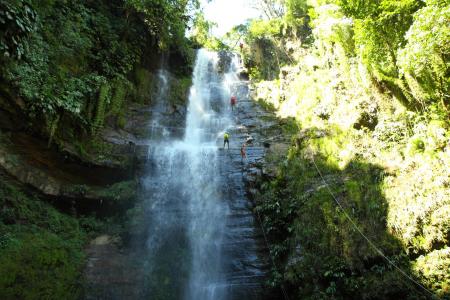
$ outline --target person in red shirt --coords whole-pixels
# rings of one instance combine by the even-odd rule
[[[237,100],[235,96],[232,96],[230,100],[231,107],[232,111],[233,111],[236,104]]]

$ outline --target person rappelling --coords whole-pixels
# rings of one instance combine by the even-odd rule
[[[234,110],[234,108],[236,104],[237,100],[236,96],[232,96],[230,100],[231,108],[233,112]]]
[[[241,160],[243,163],[246,158],[246,148],[247,144],[245,143],[243,143],[240,150],[241,156]]]
[[[224,137],[224,142],[223,147],[225,150],[225,145],[226,143],[229,150],[229,136],[228,132],[225,132]]]

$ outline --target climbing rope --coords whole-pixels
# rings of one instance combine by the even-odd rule
[[[368,243],[375,251],[379,254],[392,266],[401,274],[407,279],[419,287],[434,299],[437,299],[436,295],[414,279],[399,267],[381,251],[381,249],[376,246],[362,231],[348,214],[341,204],[337,199],[326,181],[317,165],[313,155],[311,155],[313,163],[318,173],[330,194],[341,210],[356,230]]]
[[[275,270],[278,270],[278,268],[274,259],[272,255],[271,256],[270,246],[264,229],[260,215],[257,209],[254,210],[256,211],[258,218],[258,222],[261,228],[264,238],[266,246],[269,251],[269,256],[271,260],[273,266]],[[282,283],[280,284],[283,295],[286,300],[289,300],[288,294],[287,293]]]

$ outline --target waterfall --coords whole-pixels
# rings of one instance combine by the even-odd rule
[[[165,104],[170,87],[169,82],[169,75],[168,71],[164,68],[158,70],[157,75],[157,85],[156,94],[154,98],[155,102],[152,108],[153,114],[150,127],[150,139],[153,140],[157,139],[162,136],[167,136],[168,134],[167,130],[160,123],[162,116],[165,111]]]
[[[227,216],[229,212],[229,204],[222,198],[223,190],[227,188],[220,175],[220,155],[221,147],[223,132],[233,125],[229,105],[231,87],[230,82],[237,77],[231,72],[221,75],[218,70],[218,61],[217,54],[206,50],[198,50],[190,93],[184,138],[179,140],[163,138],[152,140],[149,155],[151,166],[144,181],[145,193],[147,197],[146,214],[148,221],[148,234],[146,242],[147,259],[145,263],[149,293],[152,299],[219,300],[227,298],[227,286],[223,264],[223,241],[226,229]],[[159,91],[161,99],[167,94],[167,79],[164,72],[160,72],[160,79],[162,86]],[[159,127],[158,117],[153,117],[152,127]]]

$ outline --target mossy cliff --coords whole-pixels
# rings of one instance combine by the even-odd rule
[[[111,127],[117,130],[125,129],[129,110],[138,108],[140,104],[148,104],[152,102],[157,81],[154,73],[161,65],[161,56],[179,62],[180,66],[170,69],[182,79],[189,75],[193,54],[186,39],[176,40],[173,35],[169,44],[163,33],[164,26],[171,28],[179,25],[161,23],[158,31],[153,31],[147,24],[157,13],[146,15],[127,1],[68,1],[1,1],[3,14],[2,29],[6,31],[1,37],[2,54],[0,61],[1,67],[0,88],[1,126],[6,130],[22,130],[45,139],[49,145],[53,145],[85,158],[85,151],[100,155],[109,153],[102,140],[97,138],[105,127]],[[159,9],[170,9],[161,2]],[[168,23],[172,20],[160,20]]]
[[[292,141],[288,152],[270,151],[265,168],[275,170],[260,178],[258,186],[259,192],[255,197],[256,210],[260,213],[271,244],[271,254],[278,265],[273,271],[271,284],[276,287],[285,286],[292,298],[311,299],[430,299],[430,292],[440,299],[450,299],[450,181],[450,151],[448,113],[448,47],[440,40],[450,32],[448,24],[438,23],[448,18],[449,6],[443,1],[383,1],[382,5],[369,0],[358,6],[355,1],[294,1],[287,1],[286,14],[280,19],[252,22],[247,30],[243,54],[253,82],[253,97],[280,118],[293,117],[299,128],[295,133],[284,133]],[[426,288],[428,292],[404,276],[394,265]],[[383,31],[391,40],[378,36]],[[261,47],[263,43],[271,44],[269,48]],[[358,229],[374,244],[368,242]],[[417,38],[420,30],[423,40]],[[385,255],[386,260],[373,245]]]
[[[81,275],[85,263],[84,248],[89,239],[100,233],[119,235],[125,231],[124,215],[135,203],[138,186],[136,178],[147,151],[144,141],[148,133],[145,129],[151,114],[148,108],[155,101],[159,84],[157,70],[167,65],[172,87],[167,106],[184,106],[190,82],[190,71],[194,53],[184,35],[188,1],[159,1],[139,4],[133,1],[0,0],[0,264],[0,299],[78,299],[82,293],[83,280]]]

